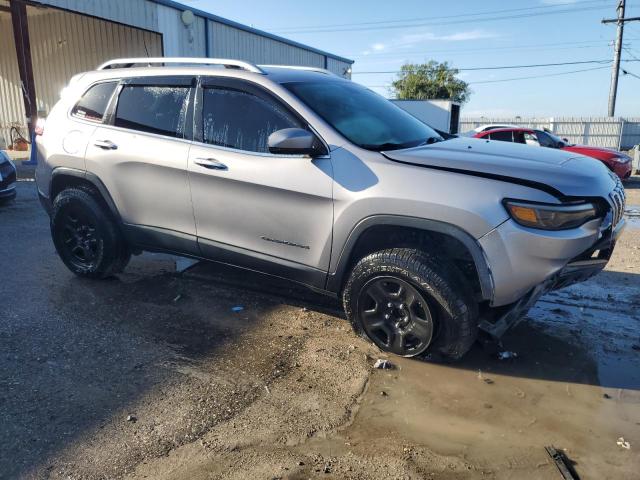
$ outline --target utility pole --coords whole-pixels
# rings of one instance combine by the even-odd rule
[[[617,18],[613,19],[603,19],[602,24],[617,23],[616,39],[614,47],[614,56],[612,70],[608,108],[608,116],[613,117],[615,113],[615,108],[619,74],[623,37],[624,23],[630,21],[636,21],[640,20],[640,17],[624,18],[625,10],[625,0],[619,0],[616,10],[617,10]]]
[[[617,92],[622,45],[624,25],[623,18],[624,20],[625,4],[625,0],[620,0],[617,7],[617,24],[616,39],[614,47],[614,55],[611,78],[608,106],[608,116],[613,117],[615,113],[615,108]],[[603,19],[603,23],[607,22]]]

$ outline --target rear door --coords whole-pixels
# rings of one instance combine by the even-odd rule
[[[105,123],[95,130],[89,142],[86,155],[87,170],[98,176],[110,192],[124,222],[134,228],[135,233],[144,237],[135,239],[141,244],[181,250],[175,243],[176,238],[191,238],[189,251],[196,252],[195,227],[188,182],[187,161],[191,138],[192,121],[188,121],[190,100],[195,91],[195,79],[191,77],[146,77],[127,79],[121,83],[109,109]]]
[[[212,78],[204,79],[197,101],[195,139],[189,155],[189,173],[200,248],[206,256],[313,284],[323,281],[329,262],[333,219],[332,176],[331,158],[313,158],[300,155],[276,155],[268,152],[267,139],[274,131],[286,128],[308,128],[303,119],[273,95],[255,84],[237,79]]]

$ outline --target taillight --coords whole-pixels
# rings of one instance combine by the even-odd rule
[[[34,131],[36,135],[43,135],[45,126],[46,120],[45,118],[38,118],[37,122],[36,123]]]

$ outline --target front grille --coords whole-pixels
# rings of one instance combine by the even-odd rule
[[[616,175],[616,185],[609,195],[611,200],[612,208],[612,226],[615,227],[619,223],[622,218],[624,214],[625,206],[625,192],[624,188],[620,180]]]

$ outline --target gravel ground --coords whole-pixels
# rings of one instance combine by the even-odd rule
[[[100,283],[76,279],[58,260],[49,236],[47,218],[37,202],[32,182],[19,182],[17,202],[0,209],[0,271],[4,272],[0,325],[0,478],[152,478],[156,479],[263,478],[560,478],[542,447],[551,444],[566,451],[582,478],[638,478],[640,439],[640,317],[636,308],[640,300],[640,230],[632,226],[626,231],[606,272],[587,283],[545,296],[525,321],[504,338],[505,348],[519,353],[517,358],[501,362],[476,348],[460,364],[444,365],[387,357],[353,335],[336,301],[267,277],[203,262],[182,271],[186,263],[170,256],[149,254],[136,257],[121,277]],[[384,371],[371,369],[376,358],[390,358],[398,368]],[[629,185],[629,205],[640,205],[640,182]],[[632,444],[629,451],[615,444],[620,435]]]

